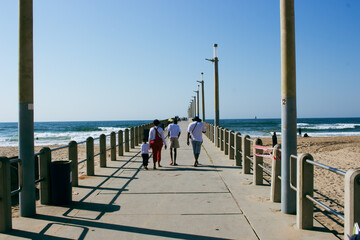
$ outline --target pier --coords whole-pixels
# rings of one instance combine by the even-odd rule
[[[115,159],[107,158],[105,167],[95,167],[93,176],[84,175],[78,179],[78,186],[73,187],[72,204],[65,206],[54,206],[46,204],[37,204],[35,217],[16,217],[12,219],[12,230],[7,231],[0,234],[0,239],[97,239],[101,238],[112,239],[267,239],[339,239],[314,221],[314,230],[301,230],[296,227],[296,215],[285,214],[281,213],[281,205],[270,200],[270,188],[268,184],[253,186],[253,174],[242,174],[242,167],[236,165],[236,159],[230,159],[205,136],[198,167],[193,166],[194,160],[191,147],[186,145],[186,134],[188,122],[183,120],[180,124],[182,132],[177,160],[178,166],[170,166],[169,150],[162,150],[162,167],[156,170],[152,170],[152,159],[150,159],[149,170],[143,170],[139,142],[134,142],[128,150],[119,155],[118,143]],[[95,156],[95,162],[100,160],[100,156]],[[130,140],[138,139],[130,134]]]

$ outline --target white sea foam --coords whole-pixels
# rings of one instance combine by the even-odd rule
[[[353,129],[360,126],[360,124],[349,124],[341,123],[337,123],[335,124],[326,124],[312,125],[302,126],[303,129],[321,130],[334,130],[349,129]]]

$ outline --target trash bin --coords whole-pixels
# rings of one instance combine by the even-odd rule
[[[66,205],[71,203],[72,199],[72,161],[57,161],[51,162],[50,166],[51,186],[51,200],[53,205]]]

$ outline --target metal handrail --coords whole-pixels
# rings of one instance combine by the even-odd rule
[[[18,189],[11,191],[11,196],[13,196],[17,194],[22,191],[23,185],[23,175],[22,171],[23,171],[22,167],[22,163],[21,159],[17,158],[18,159],[10,159],[10,164],[13,163],[17,163],[18,165],[18,172],[19,170],[18,180],[19,184]]]
[[[297,189],[293,184],[293,179],[294,175],[293,177],[292,164],[292,159],[297,159],[297,156],[295,155],[290,155],[290,187],[295,191],[297,191]]]
[[[346,174],[347,173],[343,171],[336,168],[334,168],[324,164],[310,160],[306,160],[307,163],[315,165],[328,170],[337,174],[345,176]]]
[[[101,155],[102,153],[101,152],[96,154],[95,153],[94,157]]]
[[[107,149],[104,151],[106,152],[110,150],[114,148],[111,147]]]
[[[33,155],[35,156],[39,156],[43,153],[40,152],[38,152]]]
[[[253,142],[256,140],[250,138],[246,138],[246,140]]]
[[[253,158],[249,157],[251,156],[246,156],[247,160],[248,158],[253,164]]]
[[[243,152],[239,150],[238,151],[241,155]]]
[[[264,165],[260,164],[257,165],[262,168],[264,170],[269,173],[269,176],[271,176],[271,172],[272,173],[270,169],[266,168]]]
[[[78,165],[88,160],[87,158],[78,162]]]
[[[35,181],[35,185],[36,184],[45,180],[45,178],[39,178],[41,179],[36,179]]]
[[[336,216],[342,219],[343,221],[344,219],[344,215],[340,213],[337,212],[331,208],[326,205],[315,199],[309,195],[306,195],[306,199],[307,198],[315,204],[319,205],[325,209],[326,210],[332,213]]]
[[[88,140],[83,140],[85,141],[77,142],[78,145],[81,144],[88,142],[86,141]]]
[[[70,145],[67,145],[59,147],[51,149],[50,150],[51,152],[66,148],[70,147]]]

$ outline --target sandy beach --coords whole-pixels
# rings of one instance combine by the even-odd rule
[[[344,171],[352,168],[356,168],[360,167],[360,136],[352,136],[350,137],[321,137],[298,138],[298,153],[310,153],[314,158],[314,160],[319,162]],[[315,196],[332,208],[336,209],[336,211],[343,213],[344,197],[344,177],[328,171],[317,168],[315,168],[315,180],[314,184],[315,190]],[[315,219],[331,230],[340,237],[343,233],[342,220],[328,214],[325,216],[323,212],[316,210]],[[0,156],[4,156],[8,157],[17,156],[18,152],[18,147],[0,147]],[[67,149],[64,149],[52,152],[53,160],[58,160],[67,159]],[[79,161],[86,158],[86,150],[84,145],[80,145],[78,150],[79,154]],[[79,164],[79,174],[83,175],[86,171],[84,164]],[[271,145],[271,138],[264,138],[263,141],[264,145]],[[35,147],[35,152],[39,152],[42,147]],[[95,163],[96,166],[99,165],[99,159],[97,156]],[[98,146],[95,146],[95,153],[99,152]],[[265,163],[269,163],[269,161],[264,159]],[[48,146],[54,148],[58,146]],[[110,151],[106,154],[110,155]]]

